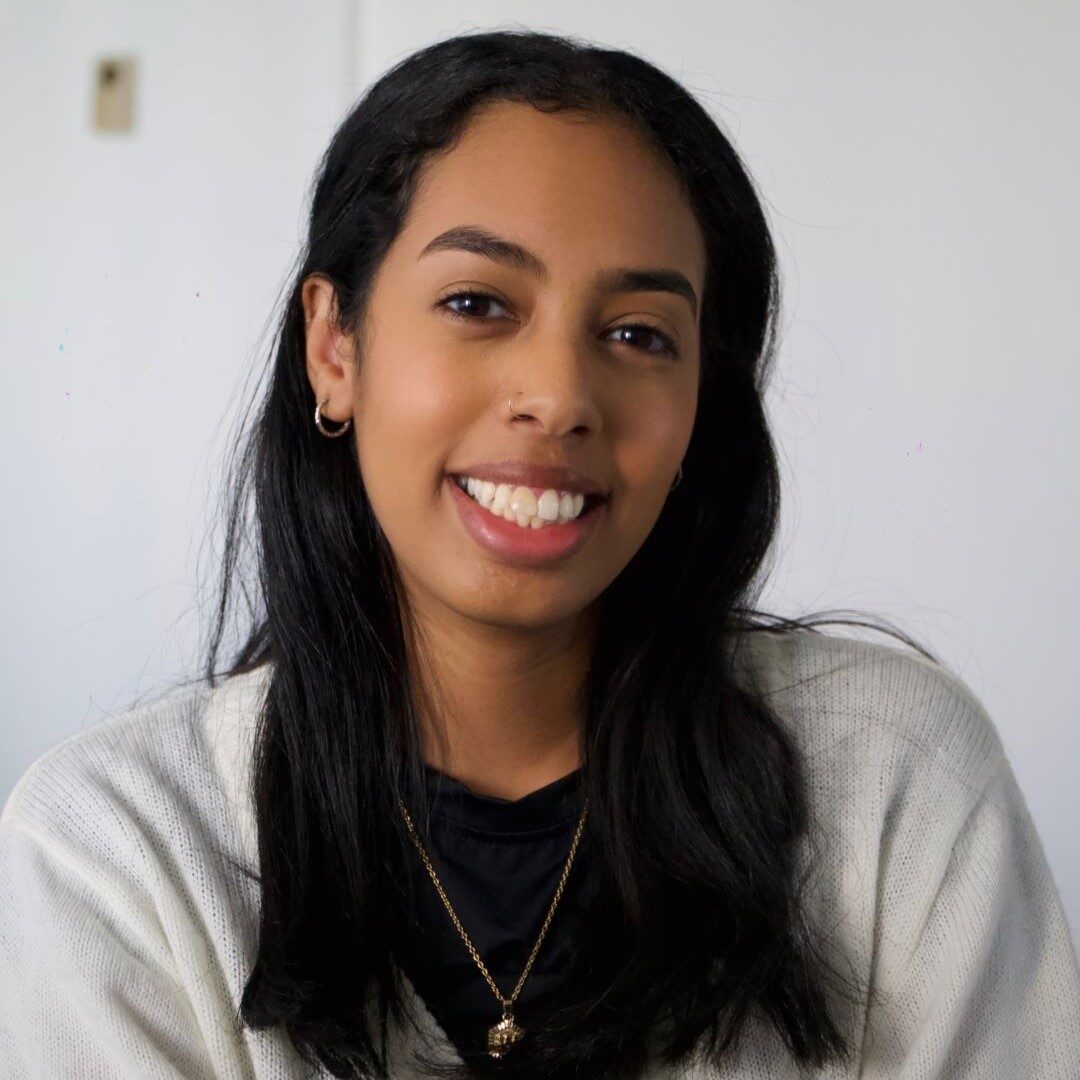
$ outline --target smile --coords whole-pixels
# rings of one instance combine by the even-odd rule
[[[493,482],[459,475],[453,479],[474,501],[494,515],[516,523],[521,528],[545,528],[555,524],[565,524],[580,517],[584,510],[599,501],[599,497],[580,493]]]
[[[502,561],[519,566],[543,566],[567,559],[581,549],[593,532],[606,509],[606,501],[596,496],[500,484],[447,476],[449,490],[465,529],[479,546]],[[462,483],[471,484],[475,493],[470,495]]]

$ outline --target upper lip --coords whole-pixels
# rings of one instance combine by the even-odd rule
[[[449,474],[458,477],[466,476],[498,483],[503,483],[598,496],[604,498],[606,494],[602,486],[590,476],[573,468],[516,460],[477,463]]]

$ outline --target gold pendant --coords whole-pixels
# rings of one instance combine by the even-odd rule
[[[524,1030],[513,1019],[511,1014],[507,1013],[499,1022],[489,1029],[488,1036],[488,1051],[490,1056],[494,1058],[500,1058],[506,1050],[524,1034]]]

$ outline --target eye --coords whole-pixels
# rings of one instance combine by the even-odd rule
[[[628,333],[636,333],[640,331],[644,331],[660,344],[658,348],[645,348],[641,351],[650,352],[656,355],[667,356],[674,358],[678,355],[678,351],[672,339],[662,331],[648,324],[623,324],[614,328],[611,332],[625,335],[619,339],[620,343],[633,344],[624,337]]]
[[[435,306],[442,309],[451,317],[457,319],[482,318],[482,311],[489,304],[505,307],[498,299],[489,294],[474,290],[459,290],[441,298]],[[456,309],[449,305],[459,301],[467,302],[468,306],[463,310]]]
[[[614,328],[610,332],[622,335],[618,342],[628,344],[640,351],[674,359],[678,354],[678,349],[670,336],[652,325],[640,323],[636,324],[623,324]],[[483,319],[485,310],[492,304],[505,309],[506,305],[491,294],[472,289],[454,291],[437,301],[435,306],[441,309],[450,317],[458,320]],[[642,330],[660,345],[657,347],[644,347],[634,344],[632,337]],[[465,311],[452,306],[455,302],[465,305]],[[626,335],[632,335],[629,341]]]

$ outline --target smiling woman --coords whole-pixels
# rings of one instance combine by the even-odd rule
[[[359,348],[335,314],[339,304],[332,276],[316,271],[302,285],[308,379],[327,416],[353,418],[357,461],[366,493],[404,585],[410,616],[428,636],[443,688],[428,720],[448,720],[448,700],[459,705],[444,768],[481,790],[506,796],[527,791],[576,765],[580,675],[593,644],[584,613],[637,552],[656,522],[691,438],[699,389],[697,298],[704,290],[705,245],[693,211],[673,168],[628,121],[578,112],[541,112],[529,104],[504,100],[476,107],[451,149],[432,154],[420,165],[405,219],[372,277]],[[548,489],[553,500],[590,491],[603,496],[571,523],[543,525],[539,504]],[[460,477],[491,483],[478,502],[461,496]],[[656,347],[656,340],[677,342],[678,354]]]
[[[220,603],[202,681],[69,740],[30,769],[4,811],[0,867],[4,992],[0,1041],[19,1075],[261,1077],[369,1077],[792,1078],[799,1076],[1067,1080],[1080,1057],[1080,974],[1054,882],[994,725],[970,690],[915,642],[904,649],[821,633],[824,616],[791,622],[753,609],[778,521],[779,477],[762,397],[772,359],[779,299],[773,244],[753,185],[730,142],[686,89],[638,56],[524,30],[462,35],[410,55],[373,85],[335,134],[317,177],[304,256],[282,313],[268,388],[237,457]],[[221,662],[238,596],[244,644]]]

